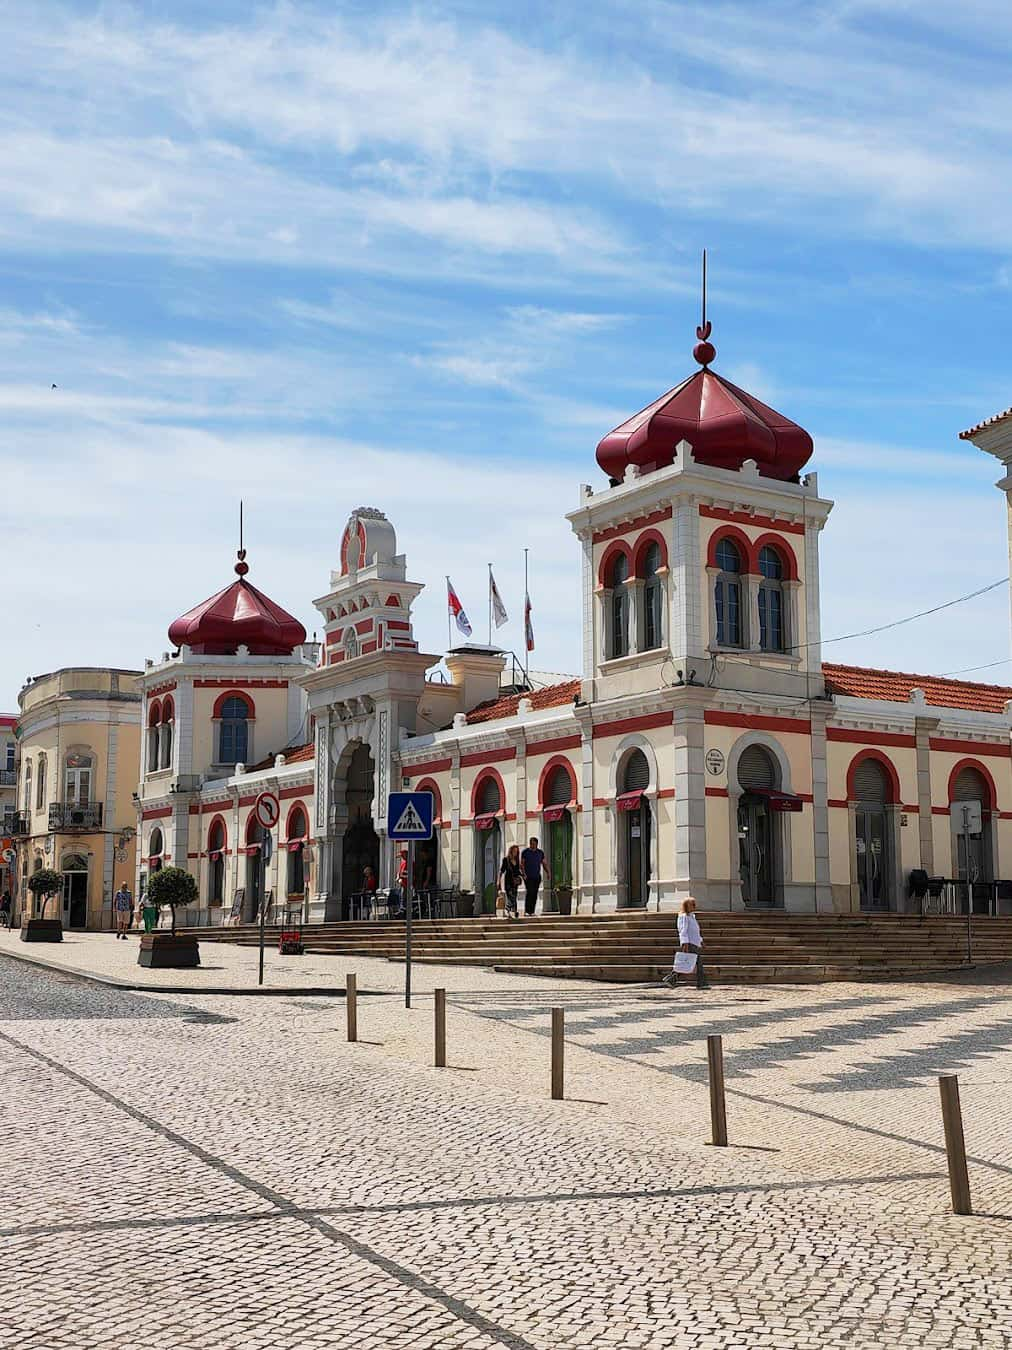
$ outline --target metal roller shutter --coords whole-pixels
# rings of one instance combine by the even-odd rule
[[[741,756],[738,766],[738,781],[743,792],[759,789],[774,789],[776,785],[776,772],[774,762],[768,751],[761,746],[755,745],[747,748]]]
[[[565,767],[560,765],[553,770],[547,782],[544,797],[544,806],[567,805],[573,798],[572,780],[569,772]]]
[[[867,758],[858,765],[854,774],[854,799],[858,801],[883,804],[888,802],[890,794],[888,777],[882,765],[873,759]]]
[[[985,808],[990,804],[990,794],[985,781],[979,771],[971,767],[967,767],[962,770],[957,777],[952,792],[952,801],[980,801]]]
[[[489,775],[481,783],[478,795],[478,813],[483,815],[492,814],[500,810],[502,805],[499,784],[495,778]]]
[[[648,761],[642,751],[636,749],[630,753],[623,768],[622,778],[620,789],[621,793],[646,790],[649,784],[650,771]]]

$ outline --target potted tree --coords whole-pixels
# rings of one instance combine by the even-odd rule
[[[46,906],[50,897],[59,894],[63,887],[63,878],[60,873],[50,868],[43,868],[33,873],[28,879],[28,887],[32,894],[34,902],[32,908],[41,900],[42,912],[40,917],[30,916],[21,927],[21,940],[29,942],[62,942],[62,921],[59,917],[50,919],[45,916]]]
[[[198,895],[197,883],[193,876],[183,868],[167,867],[154,872],[149,878],[145,895],[145,901],[159,907],[167,906],[171,909],[172,923],[170,932],[156,930],[141,935],[138,965],[155,968],[190,968],[199,966],[199,944],[193,935],[176,933],[176,909],[197,903]]]

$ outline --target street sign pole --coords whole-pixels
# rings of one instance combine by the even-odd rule
[[[407,875],[405,889],[406,893],[405,924],[405,1007],[410,1009],[411,1003],[412,941],[413,888],[414,866],[414,841],[409,841],[407,845]]]
[[[259,924],[259,970],[258,983],[261,987],[264,982],[264,960],[267,868],[272,854],[272,836],[267,832],[261,842],[259,859],[260,869]]]

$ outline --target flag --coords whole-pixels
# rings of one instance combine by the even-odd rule
[[[532,610],[529,592],[525,593],[525,639],[527,652],[531,652],[535,649],[534,632],[532,622]]]
[[[447,576],[447,600],[449,612],[453,617],[460,632],[466,637],[471,636],[472,630],[470,623],[460,600],[455,591],[449,578]]]
[[[493,618],[496,628],[500,628],[508,622],[508,615],[490,568],[489,572],[490,600]]]

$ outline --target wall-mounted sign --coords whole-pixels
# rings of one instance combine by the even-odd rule
[[[719,775],[724,772],[726,761],[723,752],[718,749],[714,748],[706,752],[705,763],[708,772],[715,776]]]

